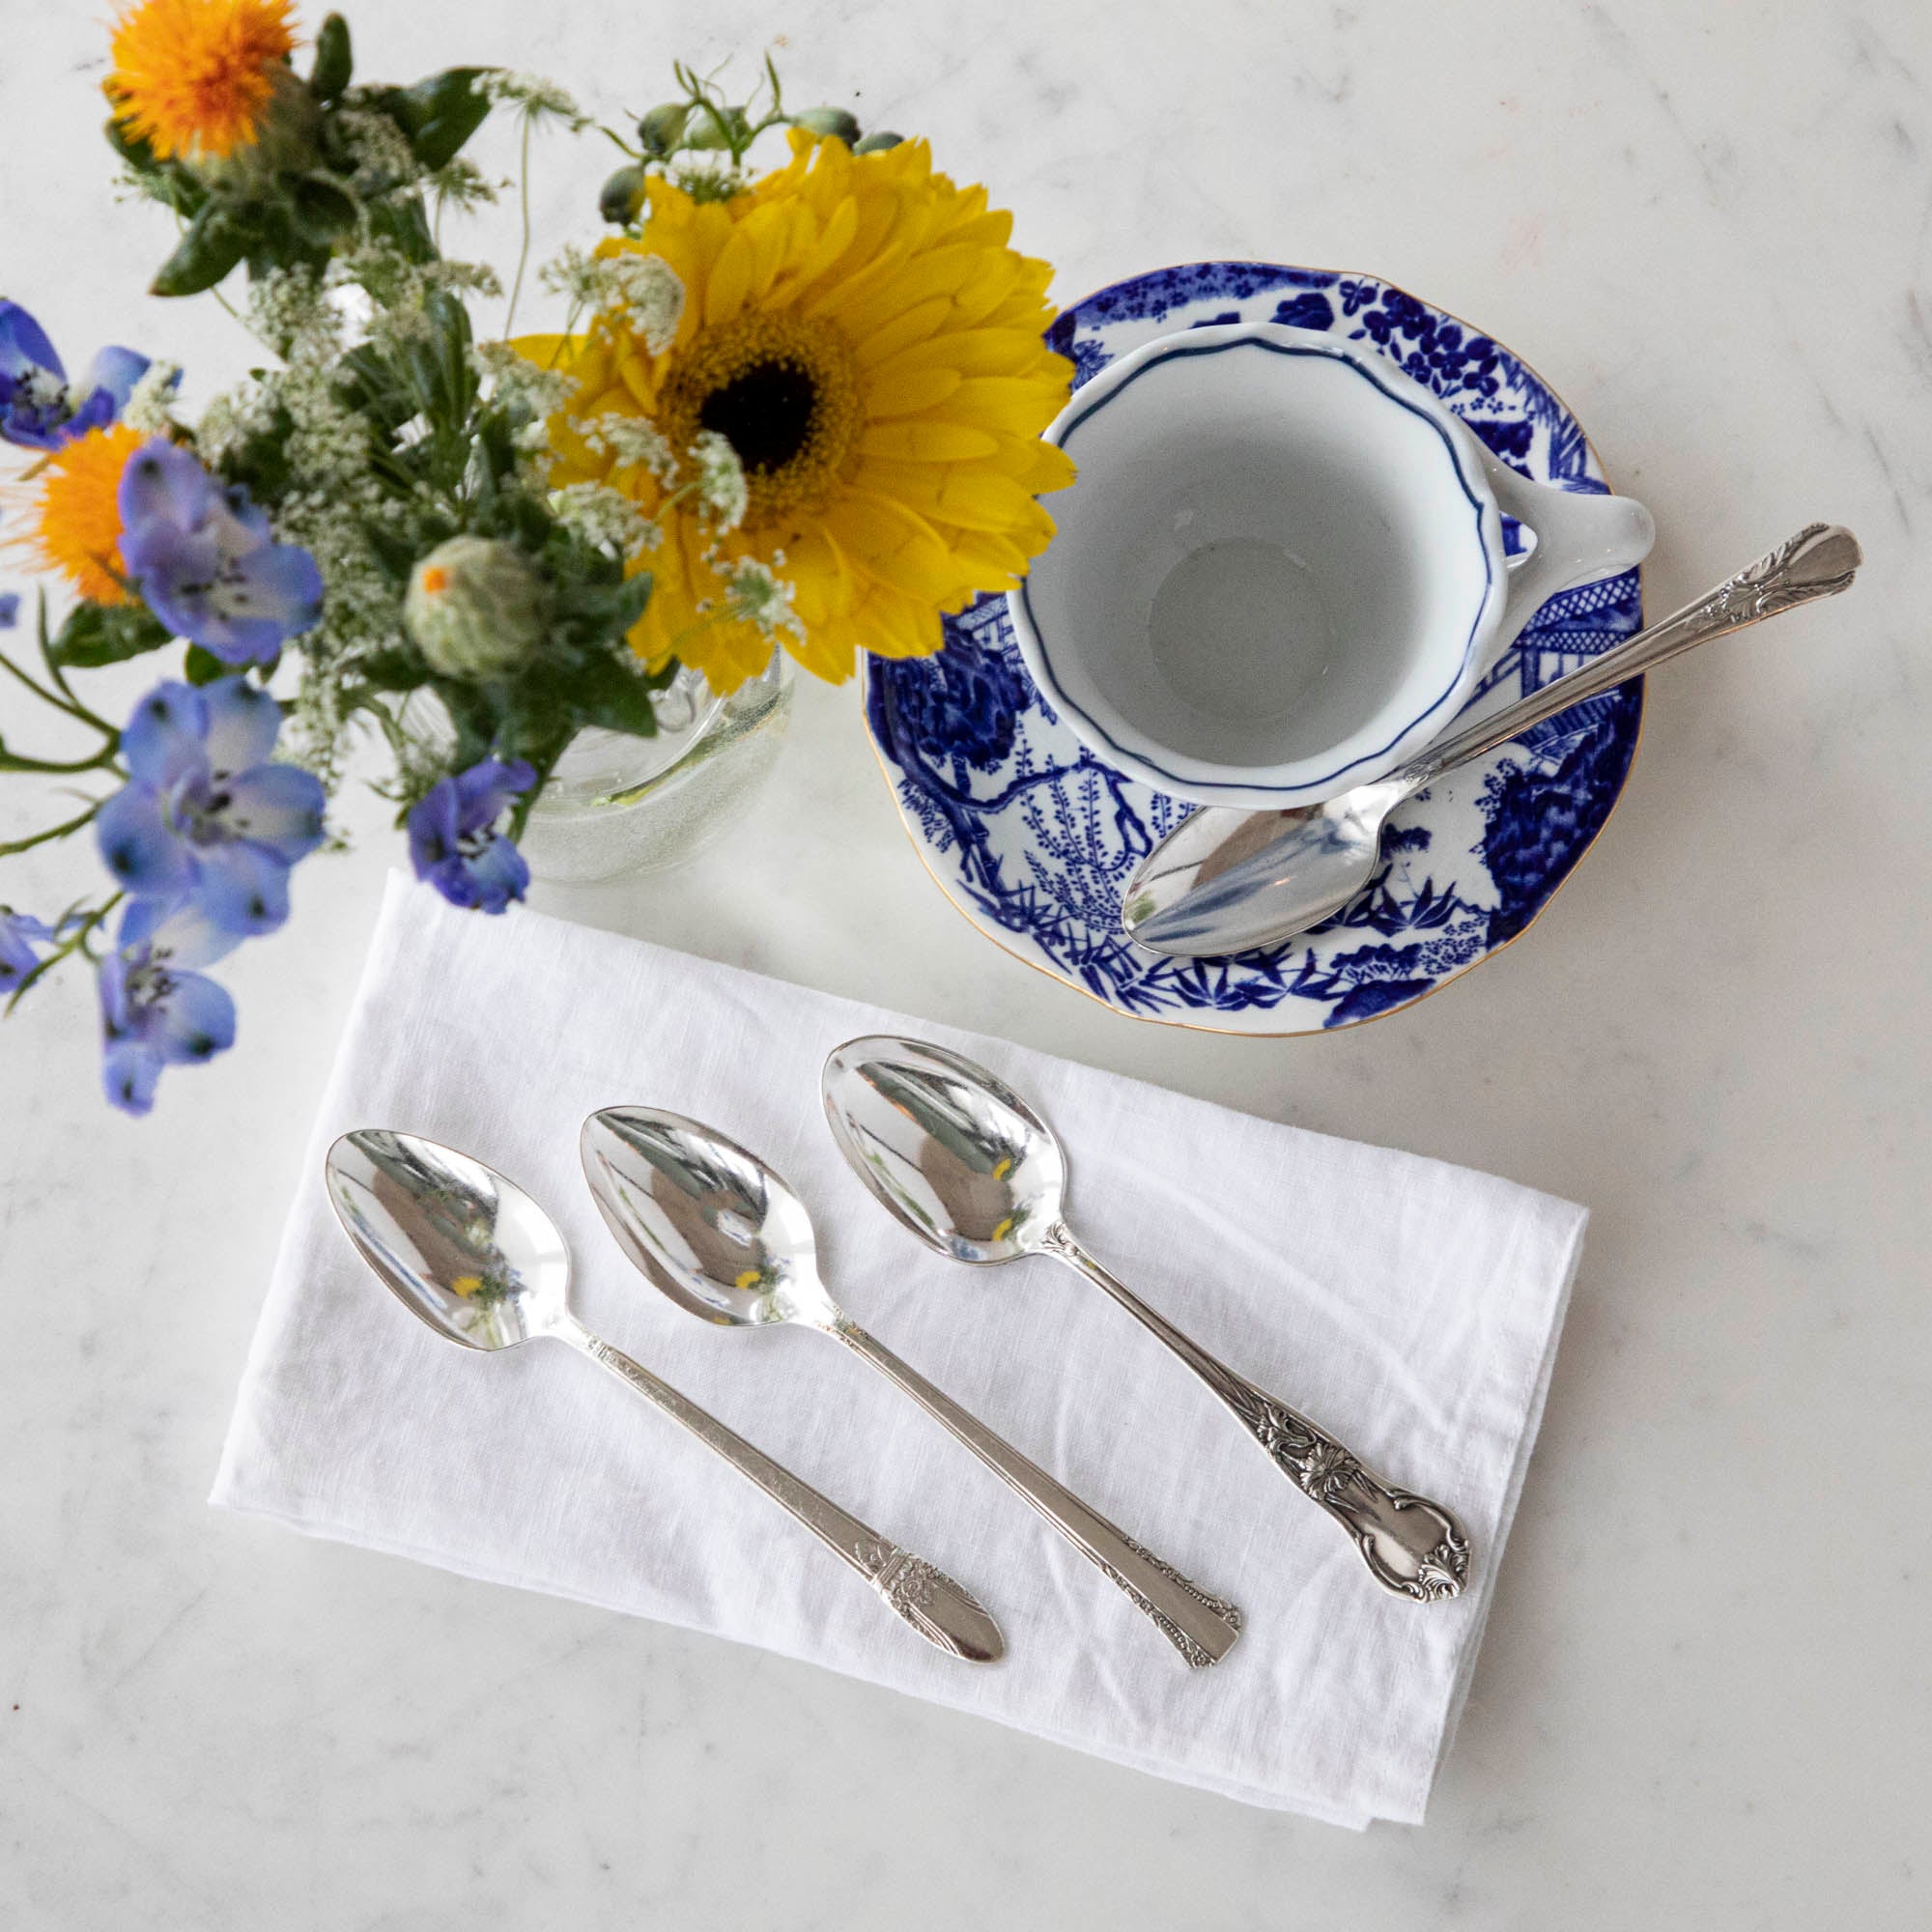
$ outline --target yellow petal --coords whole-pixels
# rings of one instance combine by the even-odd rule
[[[895,460],[929,463],[948,463],[995,455],[1001,445],[990,432],[958,422],[912,419],[870,424],[861,433],[855,445],[859,453]]]

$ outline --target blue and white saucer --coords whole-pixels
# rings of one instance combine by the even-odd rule
[[[972,923],[1013,954],[1130,1016],[1214,1031],[1277,1036],[1349,1026],[1409,1005],[1510,943],[1536,917],[1592,842],[1618,799],[1636,747],[1643,702],[1639,683],[1586,700],[1416,795],[1393,814],[1376,878],[1341,915],[1293,944],[1222,961],[1169,960],[1133,948],[1119,926],[1121,893],[1141,860],[1191,809],[1104,765],[1056,717],[1025,671],[1002,596],[947,620],[948,647],[931,659],[867,662],[867,724],[910,835],[932,876]],[[1249,263],[1209,263],[1161,270],[1109,287],[1062,314],[1049,339],[1076,364],[1076,385],[1140,343],[1191,327],[1256,320],[1340,332],[1374,346],[1436,393],[1495,453],[1532,478],[1593,493],[1608,488],[1578,423],[1539,377],[1500,344],[1398,289],[1370,276]],[[1641,628],[1641,583],[1635,571],[1553,597],[1475,692],[1463,716],[1473,721],[1573,668]]]

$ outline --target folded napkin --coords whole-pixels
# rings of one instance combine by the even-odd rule
[[[1295,1130],[1016,1047],[527,912],[485,919],[394,878],[296,1197],[232,1421],[213,1501],[353,1543],[764,1646],[1243,1801],[1362,1827],[1374,1817],[1417,1823],[1467,1682],[1541,1408],[1585,1217],[1578,1208],[1439,1162]],[[847,1037],[898,1030],[952,1045],[990,1065],[1035,1104],[1069,1148],[1071,1219],[1100,1259],[1210,1350],[1333,1431],[1387,1477],[1445,1501],[1472,1535],[1472,1584],[1459,1600],[1421,1606],[1380,1591],[1335,1522],[1296,1493],[1203,1385],[1104,1295],[1043,1257],[974,1271],[927,1252],[870,1199],[834,1148],[817,1096],[822,1059]],[[546,1342],[485,1358],[443,1343],[397,1303],[357,1259],[325,1201],[321,1161],[336,1134],[362,1124],[411,1129],[470,1152],[527,1187],[564,1230],[575,1262],[574,1303],[582,1320],[880,1531],[965,1582],[1003,1624],[1009,1656],[994,1666],[963,1664],[922,1643],[834,1556],[698,1443],[569,1349]],[[1245,1634],[1218,1666],[1191,1671],[1130,1602],[957,1443],[855,1356],[801,1329],[719,1330],[670,1306],[622,1259],[588,1197],[576,1148],[586,1113],[622,1102],[657,1103],[707,1122],[763,1153],[810,1205],[828,1285],[858,1321],[1141,1543],[1246,1612]]]

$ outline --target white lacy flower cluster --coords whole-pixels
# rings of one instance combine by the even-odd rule
[[[571,428],[595,452],[610,454],[619,468],[643,468],[668,489],[676,482],[677,460],[668,440],[650,419],[611,413],[590,418],[572,418]]]
[[[547,501],[557,523],[592,545],[632,562],[658,547],[662,540],[662,529],[628,497],[606,485],[580,481],[551,493]]]
[[[572,131],[583,131],[595,125],[563,88],[543,76],[504,70],[489,70],[478,75],[475,89],[493,103],[516,106],[532,119],[550,117],[565,122]]]
[[[166,430],[172,424],[172,404],[182,372],[180,364],[163,359],[155,359],[137,381],[121,414],[121,422],[146,435],[155,435]]]
[[[361,200],[412,185],[423,179],[426,173],[395,121],[382,110],[355,104],[359,97],[354,96],[339,108],[334,119],[355,168],[350,183],[352,190]]]
[[[343,345],[343,324],[323,278],[307,271],[273,270],[256,281],[250,293],[250,328],[281,357],[285,367],[262,372],[211,405],[197,432],[203,456],[214,465],[259,434],[280,434],[293,485],[275,506],[276,536],[312,553],[327,590],[320,621],[302,639],[300,684],[293,705],[296,755],[332,787],[342,776],[347,718],[340,695],[345,674],[360,657],[400,647],[403,638],[400,596],[371,548],[366,530],[381,524],[388,501],[373,471],[369,426],[340,396],[331,374]]]
[[[781,579],[771,566],[754,558],[738,558],[725,576],[725,597],[731,616],[753,624],[764,636],[775,639],[784,633],[803,639],[806,628],[793,607],[796,587]],[[774,563],[783,564],[781,552],[774,557]]]
[[[707,431],[699,433],[689,452],[696,469],[696,488],[698,498],[708,512],[715,526],[722,535],[741,524],[749,504],[749,490],[742,464],[729,440],[719,433]]]
[[[573,243],[540,270],[541,284],[570,300],[573,310],[587,308],[625,323],[642,337],[651,355],[662,354],[673,344],[685,310],[686,293],[682,281],[667,261],[655,255],[619,254],[594,257]]]
[[[516,445],[527,458],[539,455],[549,448],[549,419],[563,411],[575,389],[572,380],[562,372],[542,368],[506,343],[474,344],[470,352],[471,366],[480,377],[492,384],[494,398],[502,408],[524,413],[527,419],[513,433]]]

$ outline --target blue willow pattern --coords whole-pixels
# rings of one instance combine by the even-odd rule
[[[967,915],[1027,959],[1123,1011],[1171,1022],[1265,1034],[1342,1027],[1406,1006],[1516,937],[1547,903],[1609,815],[1634,754],[1642,709],[1641,686],[1626,686],[1578,705],[1410,800],[1394,815],[1376,878],[1343,913],[1295,943],[1225,961],[1166,960],[1132,949],[1119,928],[1120,895],[1140,859],[1191,809],[1102,764],[1059,720],[1025,672],[1001,597],[985,598],[948,624],[948,648],[933,658],[867,664],[867,726],[895,782],[898,805],[936,879]],[[1105,290],[1061,315],[1049,336],[1085,380],[1138,343],[1184,327],[1268,320],[1366,340],[1443,399],[1495,453],[1527,475],[1585,492],[1605,489],[1578,424],[1538,377],[1499,344],[1397,289],[1366,276],[1248,263],[1212,263],[1157,270]],[[1633,572],[1553,597],[1469,699],[1472,715],[1538,688],[1641,627],[1639,578]]]

